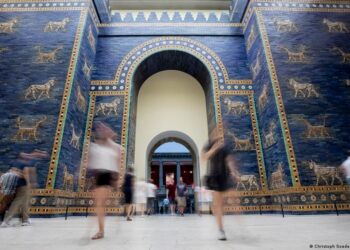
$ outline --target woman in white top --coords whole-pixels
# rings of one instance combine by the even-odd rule
[[[123,149],[122,146],[116,143],[111,139],[116,137],[115,132],[103,123],[99,122],[96,125],[96,129],[94,135],[95,141],[90,143],[88,165],[89,170],[93,172],[95,179],[95,183],[94,194],[96,211],[98,218],[99,231],[92,238],[93,240],[104,238],[105,203],[111,188],[112,187],[116,187],[121,161],[121,157]]]

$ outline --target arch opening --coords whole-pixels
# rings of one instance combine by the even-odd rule
[[[190,137],[183,133],[176,131],[166,131],[154,137],[148,146],[146,153],[148,161],[148,167],[146,171],[146,176],[152,179],[159,188],[161,193],[165,194],[164,187],[166,184],[166,176],[170,174],[173,176],[175,183],[178,183],[180,177],[182,177],[185,183],[189,186],[199,183],[198,177],[200,176],[199,170],[200,172],[198,153],[195,143]],[[167,152],[157,152],[157,149],[163,145],[170,142],[174,142],[183,146],[185,150],[181,152],[175,152],[168,149]]]
[[[144,59],[137,67],[132,77],[132,81],[130,86],[129,105],[129,109],[128,144],[127,166],[134,165],[142,165],[143,169],[148,169],[150,153],[143,153],[144,162],[136,160],[135,155],[139,155],[136,141],[139,136],[136,127],[144,122],[139,120],[140,104],[139,96],[146,82],[151,78],[161,73],[165,73],[171,71],[179,71],[188,77],[191,77],[193,81],[197,82],[200,90],[203,96],[203,106],[205,114],[205,120],[197,127],[205,127],[205,133],[202,133],[202,141],[199,143],[196,141],[190,152],[196,151],[194,155],[198,159],[198,150],[203,146],[203,142],[207,140],[208,136],[208,129],[216,125],[215,108],[214,96],[211,76],[205,64],[193,55],[182,51],[172,50],[168,50],[155,53]],[[172,82],[178,87],[183,86],[181,76],[177,82]],[[172,126],[158,131],[158,133],[174,129]],[[143,171],[143,173],[139,172],[140,176],[147,178],[147,171]],[[199,171],[195,171],[199,173],[195,177],[195,182],[198,183],[200,178]],[[158,121],[155,116],[155,123],[163,118],[158,116]],[[196,159],[196,163],[199,170],[199,160]],[[168,137],[172,140],[177,140],[176,137]],[[187,111],[194,107],[187,106]],[[192,123],[191,118],[186,121]],[[162,84],[157,87],[162,88]],[[187,131],[180,130],[182,133]],[[164,84],[169,80],[165,80],[164,83]],[[193,90],[188,89],[189,92]],[[135,166],[137,169],[139,166]]]

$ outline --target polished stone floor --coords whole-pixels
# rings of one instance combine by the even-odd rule
[[[6,250],[70,250],[89,249],[97,250],[101,249],[114,250],[124,249],[131,250],[147,249],[156,250],[188,250],[196,249],[200,250],[263,249],[293,250],[310,249],[310,244],[315,249],[325,245],[330,246],[334,245],[334,250],[338,244],[350,246],[350,215],[335,215],[293,216],[289,215],[284,218],[278,215],[253,215],[225,216],[225,223],[228,240],[224,242],[216,240],[217,233],[214,218],[209,215],[201,216],[191,215],[183,217],[169,216],[136,217],[132,222],[128,222],[122,217],[107,217],[105,238],[97,241],[92,241],[88,238],[96,231],[96,225],[93,217],[69,217],[67,221],[63,218],[45,219],[32,219],[32,225],[28,227],[22,227],[0,228],[0,250]]]

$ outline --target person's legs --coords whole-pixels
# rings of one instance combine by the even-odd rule
[[[146,203],[141,203],[140,206],[141,204],[140,208],[141,206],[141,216],[144,216],[145,212]]]
[[[24,226],[29,225],[29,210],[30,194],[30,190],[28,186],[27,185],[24,189],[23,194],[23,201],[21,209],[22,225]]]
[[[8,211],[5,215],[5,217],[3,223],[4,226],[8,224],[11,219],[17,214],[18,214],[20,209],[22,208],[24,200],[26,200],[26,187],[24,186],[20,187],[19,187],[16,192],[16,195],[8,210]]]
[[[175,213],[175,201],[173,199],[169,199],[170,203],[170,209],[171,215],[174,215]]]
[[[8,210],[13,200],[15,195],[6,195],[0,194],[0,221],[1,223],[4,219],[6,211]]]
[[[146,214],[149,215],[150,215],[150,198],[147,198],[146,207]]]
[[[127,220],[131,220],[131,218],[133,210],[132,207],[133,209],[133,205],[131,204],[127,204],[126,208],[127,206]]]
[[[95,200],[96,208],[96,212],[98,219],[98,223],[99,229],[98,233],[91,239],[98,239],[103,237],[104,236],[105,208],[105,203],[108,193],[108,187],[102,186],[101,187],[97,187],[94,191]]]
[[[214,191],[213,194],[213,211],[220,233],[219,239],[222,240],[226,240],[223,227],[223,194],[222,192]]]

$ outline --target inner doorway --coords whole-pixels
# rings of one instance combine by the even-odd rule
[[[199,176],[198,160],[195,158],[199,154],[193,147],[194,143],[185,135],[179,132],[169,131],[159,135],[152,140],[148,149],[149,157],[148,176],[158,188],[156,198],[157,213],[165,213],[169,212],[169,204],[165,201],[168,200],[173,202],[175,197],[172,196],[171,190],[174,190],[177,185],[180,184],[181,178],[187,189],[185,198],[186,202],[185,213],[193,213],[195,210],[194,192],[195,176]]]
[[[148,176],[152,179],[155,185],[160,189],[164,188],[169,181],[173,181],[175,184],[179,183],[180,177],[182,177],[183,181],[188,187],[192,187],[194,184],[194,168],[191,150],[187,149],[186,146],[176,142],[166,142],[159,146],[154,151],[150,153],[150,157],[149,172]]]

